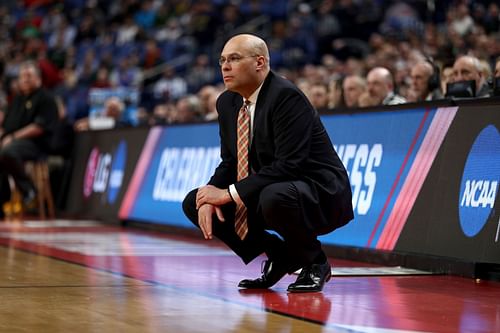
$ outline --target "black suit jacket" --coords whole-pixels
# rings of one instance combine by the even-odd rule
[[[274,183],[292,181],[302,181],[309,185],[300,193],[309,197],[305,201],[320,206],[320,214],[310,215],[308,211],[319,211],[310,207],[304,207],[304,215],[307,223],[320,234],[327,233],[345,224],[353,218],[351,189],[346,171],[334,149],[327,133],[316,111],[301,91],[289,81],[270,72],[266,78],[258,96],[254,117],[253,132],[249,161],[252,172],[248,177],[238,182],[236,178],[237,160],[237,116],[243,102],[241,95],[228,91],[222,93],[217,102],[219,117],[222,161],[208,183],[221,188],[227,188],[230,184],[234,184],[242,200],[250,211],[257,208],[260,191],[266,186]]]
[[[4,130],[4,135],[10,134],[30,124],[36,124],[45,130],[41,136],[29,139],[41,149],[46,152],[49,152],[52,135],[57,124],[58,120],[58,111],[56,102],[53,96],[45,89],[40,88],[28,95],[24,95],[20,94],[16,96],[7,110],[5,116],[2,126]]]

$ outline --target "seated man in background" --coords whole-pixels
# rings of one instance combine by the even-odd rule
[[[310,102],[317,111],[322,112],[326,111],[328,108],[328,87],[324,84],[318,83],[314,83],[316,84],[311,85],[308,92],[307,96]]]
[[[482,72],[482,67],[479,59],[473,56],[467,56],[469,55],[457,58],[453,66],[453,82],[469,81],[471,80],[475,81],[475,85],[476,89],[475,93],[475,97],[490,97],[490,92],[486,80]]]
[[[12,176],[17,188],[21,193],[24,205],[29,205],[35,197],[36,193],[35,187],[25,171],[24,162],[28,160],[35,160],[49,153],[52,134],[58,120],[58,110],[55,98],[42,87],[41,75],[38,66],[32,62],[25,62],[20,65],[18,81],[19,93],[13,100],[5,112],[0,112],[0,191],[1,195],[0,202],[3,203],[9,199],[10,191],[7,176]]]
[[[442,99],[443,96],[440,90],[440,80],[439,69],[428,61],[420,61],[412,67],[410,76],[411,80],[408,98],[408,102],[415,102],[428,101]]]
[[[500,96],[500,57],[498,57],[495,64],[493,78],[493,90],[492,95],[495,96]]]
[[[126,127],[130,125],[127,121],[123,119],[123,114],[125,110],[125,104],[120,98],[115,96],[110,96],[104,103],[104,108],[101,113],[97,116],[93,117],[87,117],[80,119],[74,123],[74,129],[77,131],[84,131],[91,130],[110,129],[117,128]]]
[[[345,103],[347,107],[352,108],[356,107],[360,107],[359,102],[360,97],[366,90],[366,80],[358,75],[349,75],[343,80],[343,84],[342,88],[343,90]]]
[[[376,104],[370,106],[381,105],[394,105],[406,103],[406,99],[403,97],[395,93],[394,81],[392,75],[389,70],[383,67],[377,67],[369,71],[367,77],[367,86],[370,97],[374,102]]]

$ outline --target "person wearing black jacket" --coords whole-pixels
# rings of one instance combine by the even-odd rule
[[[262,276],[256,279],[244,279],[239,284],[240,289],[270,288],[286,274],[302,269],[297,281],[288,287],[288,292],[306,292],[321,291],[325,283],[330,277],[331,269],[317,236],[328,233],[346,224],[353,218],[351,189],[347,173],[333,146],[317,112],[302,92],[293,84],[270,70],[268,48],[263,40],[253,35],[245,34],[233,37],[225,44],[219,61],[225,85],[227,90],[218,98],[217,107],[220,130],[222,160],[208,184],[190,192],[183,202],[184,211],[190,220],[201,229],[206,239],[211,239],[214,235],[222,240],[247,264],[262,253],[267,254]],[[247,127],[242,119],[249,119],[248,138],[243,130]],[[267,230],[275,230],[279,237]],[[249,144],[242,146],[241,141]]]
[[[6,110],[0,113],[0,191],[3,197],[1,202],[8,200],[9,188],[7,177],[11,175],[23,197],[23,202],[27,205],[35,199],[36,191],[30,177],[25,173],[24,162],[28,160],[37,160],[49,152],[51,141],[51,136],[58,120],[58,112],[55,98],[46,90],[42,86],[40,70],[34,62],[28,61],[20,65],[18,81],[19,93],[14,98]]]

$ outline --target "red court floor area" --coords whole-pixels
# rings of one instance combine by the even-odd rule
[[[88,313],[89,317],[80,318],[81,324],[73,327],[72,331],[109,331],[113,329],[134,332],[380,332],[388,333],[405,332],[500,332],[500,283],[452,276],[434,275],[390,275],[334,274],[348,268],[371,267],[367,264],[328,258],[333,265],[334,277],[326,286],[322,293],[291,294],[286,292],[287,285],[295,280],[295,276],[287,276],[270,290],[238,290],[237,285],[241,279],[260,276],[261,258],[246,266],[219,242],[184,236],[105,225],[90,221],[57,221],[0,222],[0,252],[2,256],[3,276],[0,281],[0,294],[9,299],[9,305],[0,306],[0,331],[50,331],[64,331],[71,328],[70,321],[61,320],[73,306],[75,313]],[[29,311],[41,315],[35,318],[26,315],[26,303],[40,307]],[[106,283],[100,286],[95,276],[106,273]],[[52,296],[42,297],[45,290]],[[58,302],[65,302],[65,308],[60,307]]]

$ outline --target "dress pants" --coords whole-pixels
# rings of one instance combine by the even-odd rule
[[[234,228],[234,219],[235,203],[223,205],[222,210],[225,218],[225,222],[220,222],[214,213],[213,218],[213,234],[231,248],[247,264],[264,251],[271,260],[277,260],[286,264],[290,273],[313,262],[316,257],[322,253],[321,245],[314,230],[310,227],[311,223],[307,220],[312,216],[317,216],[320,207],[310,202],[306,205],[309,211],[304,210],[304,201],[311,197],[299,192],[310,190],[309,186],[304,182],[298,181],[275,183],[267,186],[261,191],[256,207],[247,207],[248,215],[248,225],[249,231],[247,236],[243,241],[238,237]],[[196,208],[196,198],[197,188],[188,194],[184,200],[183,207],[186,216],[198,227],[198,216]]]
[[[25,139],[18,139],[13,141],[8,145],[6,147],[0,148],[0,190],[2,194],[1,200],[9,199],[8,195],[10,192],[8,184],[7,176],[12,175],[17,187],[23,195],[26,195],[29,191],[34,189],[33,183],[28,175],[26,174],[24,166],[24,161],[31,160],[35,160],[43,156],[38,146],[33,141]]]

